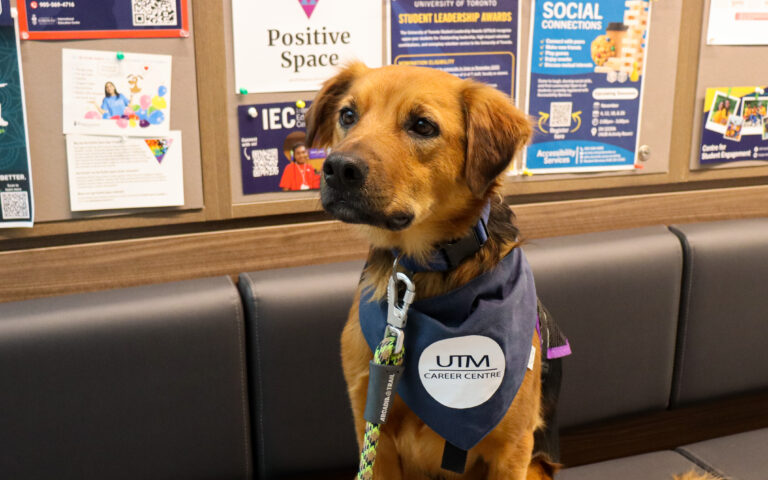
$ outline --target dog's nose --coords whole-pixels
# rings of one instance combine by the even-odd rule
[[[326,184],[334,188],[341,190],[359,189],[365,181],[368,171],[367,165],[361,160],[353,156],[347,154],[334,152],[330,154],[323,164],[323,172]]]

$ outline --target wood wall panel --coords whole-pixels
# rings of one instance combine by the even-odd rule
[[[341,261],[365,257],[367,244],[353,227],[332,220],[292,225],[231,229],[206,232],[6,251],[0,253],[0,266],[5,280],[0,285],[0,302],[218,275],[236,275],[241,272]],[[747,187],[527,204],[514,206],[520,227],[527,239],[663,224],[768,216],[768,186]]]

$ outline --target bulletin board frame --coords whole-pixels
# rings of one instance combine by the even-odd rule
[[[285,225],[304,221],[313,222],[329,218],[322,212],[318,192],[284,192],[247,196],[238,193],[241,184],[237,138],[236,109],[241,104],[285,102],[312,98],[314,92],[238,95],[232,93],[233,77],[231,1],[190,0],[191,39],[126,40],[121,50],[150,51],[132,47],[159,42],[187,42],[191,53],[183,62],[174,57],[174,64],[192,64],[191,75],[196,91],[189,99],[194,99],[197,124],[184,128],[185,155],[197,151],[202,187],[200,208],[139,210],[108,217],[75,217],[49,221],[38,221],[33,229],[16,229],[0,231],[1,248],[19,248],[16,239],[40,237],[40,244],[55,244],[62,235],[96,239],[123,238],[120,231],[132,231],[141,236],[170,232],[190,232],[244,226],[273,228],[276,235]],[[716,208],[715,203],[706,202],[695,208],[695,199],[714,198],[710,192],[722,191],[729,205],[763,198],[768,167],[724,168],[693,170],[689,169],[694,131],[694,119],[691,113],[699,102],[691,86],[697,84],[705,7],[700,0],[655,0],[654,15],[671,15],[679,21],[671,30],[677,33],[664,38],[666,47],[676,51],[676,62],[662,79],[668,89],[676,92],[671,103],[672,116],[677,119],[674,134],[668,146],[652,153],[661,156],[669,167],[658,172],[616,172],[543,176],[510,179],[502,190],[512,205],[524,206],[531,222],[550,218],[555,207],[568,211],[599,204],[604,216],[588,226],[592,230],[609,229],[625,217],[627,204],[621,200],[631,198],[650,208],[658,201],[666,219],[712,218],[707,209]],[[567,232],[576,233],[585,226],[546,231],[546,235]],[[654,16],[651,32],[665,31]],[[525,13],[521,25],[527,34],[530,19]],[[528,56],[525,40],[520,47],[521,57]],[[91,49],[87,41],[77,43],[76,48]],[[37,183],[40,176],[33,157],[34,177]],[[760,215],[761,209],[748,211],[749,216]],[[57,161],[64,162],[62,137],[62,149]],[[173,118],[180,119],[184,116],[174,110]],[[524,81],[527,73],[521,71],[520,80]],[[180,78],[174,69],[174,84]],[[527,63],[527,58],[521,58],[521,66]],[[57,41],[52,48],[63,48]],[[186,142],[196,144],[187,149]],[[205,15],[192,15],[203,10]],[[347,232],[333,227],[332,231]],[[654,47],[652,37],[650,55]]]

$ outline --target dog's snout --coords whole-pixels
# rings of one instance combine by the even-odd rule
[[[323,172],[326,184],[336,189],[345,190],[357,189],[361,187],[365,181],[368,171],[367,165],[361,160],[357,158],[346,154],[333,152],[329,155],[323,166]]]

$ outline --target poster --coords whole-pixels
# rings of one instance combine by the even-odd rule
[[[328,151],[321,149],[309,149],[305,144],[306,132],[305,115],[310,103],[300,101],[296,103],[279,103],[256,105],[242,105],[238,107],[238,117],[240,140],[241,173],[244,195],[273,192],[309,190],[319,189],[322,166]]]
[[[166,137],[128,138],[97,136],[67,135],[67,152],[70,199],[70,210],[81,211],[178,206],[184,205],[182,150],[181,131],[171,131]]]
[[[768,86],[761,87],[738,87],[710,88],[706,91],[699,162],[703,165],[718,163],[751,160],[768,161],[768,90]]]
[[[768,3],[764,0],[711,0],[707,36],[707,44],[712,45],[768,45]]]
[[[31,227],[33,223],[33,198],[23,84],[18,39],[8,0],[0,0],[0,227]]]
[[[171,106],[171,56],[84,50],[62,49],[62,75],[63,133],[68,134],[114,135],[127,136],[146,136],[166,134],[169,130]]]
[[[519,9],[518,0],[495,0],[491,2],[457,2],[453,1],[427,2],[415,0],[392,0],[389,19],[390,57],[393,64],[421,66],[439,69],[463,78],[471,78],[488,84],[515,98],[519,34]]]
[[[187,0],[17,0],[19,11],[21,38],[27,40],[84,39],[113,38],[185,37],[189,36]]]
[[[371,67],[379,67],[382,63],[382,3],[375,1],[347,0],[232,0],[235,67],[235,93],[310,91],[318,90],[323,82],[334,75],[339,67],[350,60],[359,60]]]
[[[527,111],[536,123],[534,137],[526,153],[526,169],[536,173],[549,173],[633,169],[638,142],[650,8],[649,0],[551,1],[535,0],[533,7],[530,58],[531,69]]]

